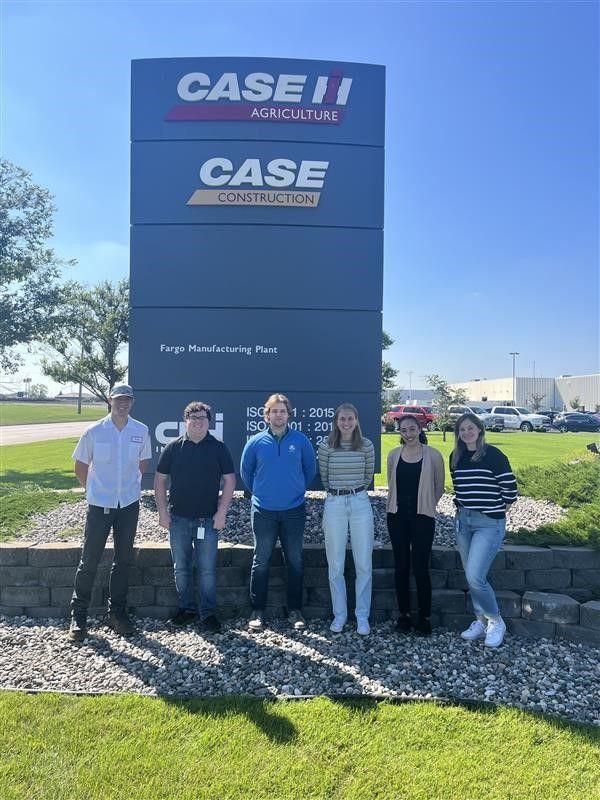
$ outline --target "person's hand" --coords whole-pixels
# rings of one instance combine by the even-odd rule
[[[159,512],[159,526],[164,528],[169,529],[171,525],[171,517],[168,511],[163,512]]]
[[[226,512],[217,511],[213,517],[213,526],[215,530],[220,531],[225,527],[226,521]]]

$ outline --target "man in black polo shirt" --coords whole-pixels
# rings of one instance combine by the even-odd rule
[[[160,456],[155,477],[154,488],[160,526],[168,529],[174,567],[175,582],[179,598],[179,610],[171,619],[172,625],[183,626],[197,619],[195,596],[192,574],[192,556],[196,560],[199,600],[199,616],[203,629],[216,633],[222,629],[216,615],[216,568],[218,544],[218,532],[224,528],[236,481],[235,471],[230,453],[225,444],[211,435],[208,430],[211,417],[211,407],[195,400],[184,409],[185,434],[167,445]],[[170,475],[169,503],[167,507],[167,483]],[[223,490],[219,499],[220,479],[223,478]]]

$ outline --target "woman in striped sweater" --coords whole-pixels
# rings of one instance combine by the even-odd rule
[[[375,457],[373,443],[362,436],[356,408],[352,404],[346,403],[339,406],[335,412],[332,431],[327,441],[320,444],[318,451],[319,470],[323,486],[327,493],[322,523],[324,535],[334,618],[329,628],[335,633],[341,633],[347,620],[347,601],[344,574],[346,547],[349,532],[356,573],[355,583],[357,634],[368,635],[370,631],[369,621],[372,583],[372,556],[374,533],[373,513],[367,490],[373,478]]]
[[[485,637],[485,646],[500,647],[507,627],[500,614],[495,593],[487,579],[488,573],[505,536],[506,508],[517,499],[517,483],[507,458],[498,448],[486,443],[484,423],[472,413],[465,413],[456,420],[454,431],[455,435],[455,446],[450,458],[450,468],[455,491],[456,517],[456,539],[467,581],[476,618],[469,628],[461,633],[463,639],[470,641]]]

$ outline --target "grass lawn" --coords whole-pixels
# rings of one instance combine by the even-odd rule
[[[335,702],[324,698],[288,703],[236,697],[179,702],[139,697],[75,697],[55,695],[31,696],[0,692],[0,796],[5,800],[29,800],[34,797],[56,800],[204,800],[251,799],[294,800],[325,798],[329,800],[450,800],[484,798],[491,800],[571,800],[596,797],[600,773],[600,731],[562,723],[510,709],[476,710],[432,704],[376,704],[370,700]]]
[[[0,541],[8,541],[14,538],[15,533],[26,526],[30,515],[36,513],[44,513],[64,502],[77,502],[83,496],[70,492],[57,492],[56,489],[70,489],[78,484],[73,472],[73,464],[71,456],[77,442],[76,438],[37,442],[21,445],[11,445],[0,447]]]
[[[13,445],[0,446],[0,480],[4,483],[16,484],[25,482],[34,483],[43,488],[58,489],[65,489],[74,487],[78,485],[73,470],[73,462],[71,456],[77,443],[77,438],[68,438]]]
[[[558,460],[563,460],[571,454],[584,451],[587,444],[600,441],[597,433],[568,433],[562,434],[524,433],[520,432],[486,433],[486,441],[500,448],[508,458],[514,471],[528,465],[544,466]],[[440,451],[443,455],[446,467],[446,487],[451,490],[451,483],[448,466],[448,458],[453,448],[454,436],[448,432],[444,443],[441,432],[427,433],[429,444]],[[381,448],[382,472],[375,476],[376,485],[387,486],[386,460],[389,451],[399,445],[399,435],[395,433],[381,435]]]
[[[83,405],[81,415],[77,414],[77,409],[76,405],[58,403],[54,404],[38,403],[13,403],[1,402],[0,407],[0,425],[6,426],[39,423],[47,423],[77,421],[94,421],[106,415],[107,411],[105,405],[89,406]]]

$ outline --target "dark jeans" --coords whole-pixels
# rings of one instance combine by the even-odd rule
[[[114,556],[110,574],[108,608],[109,612],[125,611],[130,567],[133,559],[133,546],[139,513],[139,500],[123,508],[110,509],[108,514],[103,507],[89,505],[87,515],[83,548],[80,562],[75,577],[74,590],[71,602],[71,610],[74,617],[85,617],[90,603],[91,594],[98,565],[106,544],[107,538],[112,526],[114,545]]]
[[[278,538],[280,539],[287,570],[287,585],[288,611],[301,609],[303,588],[303,558],[302,549],[306,515],[305,504],[288,510],[273,511],[252,506],[251,519],[255,543],[250,582],[250,593],[252,608],[264,611],[266,606],[271,558]]]
[[[429,617],[431,613],[431,584],[429,565],[435,527],[435,519],[424,515],[398,512],[394,514],[387,513],[387,524],[394,555],[395,567],[395,587],[400,614],[410,613],[409,580],[411,564],[416,583],[419,614],[424,617]]]

